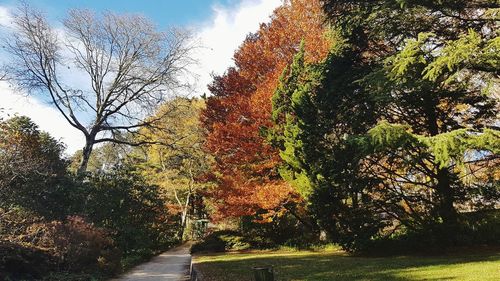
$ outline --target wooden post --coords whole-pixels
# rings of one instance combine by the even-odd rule
[[[271,266],[266,266],[264,267],[254,267],[252,268],[254,273],[255,281],[274,281],[274,276],[273,267]]]

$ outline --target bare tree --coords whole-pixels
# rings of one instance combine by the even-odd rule
[[[47,95],[56,108],[72,126],[82,132],[85,137],[82,160],[78,170],[80,174],[86,171],[88,160],[96,143],[109,142],[136,146],[148,143],[128,136],[140,133],[140,127],[155,127],[155,122],[163,118],[145,118],[157,109],[159,104],[188,87],[189,67],[193,64],[192,53],[195,46],[189,33],[178,29],[171,29],[166,32],[159,32],[152,23],[142,16],[132,15],[120,15],[109,13],[98,16],[87,10],[71,10],[63,22],[63,28],[57,29],[49,24],[44,14],[23,4],[13,18],[13,32],[5,42],[5,48],[11,55],[11,61],[4,67],[9,79],[21,88],[31,93]],[[84,77],[86,85],[78,85],[74,80],[81,81]]]

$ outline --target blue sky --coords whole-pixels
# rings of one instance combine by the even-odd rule
[[[161,27],[172,25],[189,25],[198,24],[209,19],[212,14],[212,7],[216,6],[225,7],[229,9],[238,5],[242,1],[234,0],[141,0],[130,0],[126,1],[122,0],[32,0],[27,2],[32,5],[42,9],[55,19],[64,17],[66,10],[73,8],[85,8],[97,11],[111,11],[119,13],[139,13],[148,17]],[[5,6],[14,6],[19,2],[11,0],[0,0],[0,6],[3,2]]]
[[[192,72],[198,77],[195,93],[200,95],[207,92],[206,86],[211,80],[211,73],[222,74],[227,68],[233,64],[232,57],[235,51],[249,33],[257,31],[260,23],[269,21],[269,17],[275,8],[282,4],[282,0],[141,0],[24,0],[30,5],[38,8],[45,12],[50,22],[55,26],[61,27],[60,21],[64,19],[67,10],[71,8],[86,8],[97,12],[132,13],[141,14],[148,18],[162,29],[172,26],[178,26],[185,27],[192,31],[203,47],[195,58],[200,62]],[[5,81],[0,81],[0,118],[15,115],[26,115],[36,122],[42,130],[46,131],[67,145],[67,153],[71,154],[83,146],[84,138],[80,132],[70,126],[52,105],[39,98],[14,91]],[[0,38],[5,30],[9,30],[10,18],[18,2],[13,0],[0,0]],[[83,87],[81,83],[85,83],[85,78],[71,73],[65,73],[70,77],[70,81],[76,88]],[[0,51],[0,65],[9,60],[8,56]]]

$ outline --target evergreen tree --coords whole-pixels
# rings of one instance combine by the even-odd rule
[[[275,125],[270,134],[270,141],[280,149],[280,155],[284,162],[280,169],[281,176],[290,183],[309,203],[309,208],[322,228],[334,239],[341,242],[346,248],[353,249],[361,247],[358,242],[374,235],[383,224],[381,220],[374,216],[371,210],[374,207],[364,189],[370,180],[361,174],[357,166],[362,153],[350,141],[349,136],[362,134],[377,123],[373,113],[377,102],[355,82],[366,75],[366,67],[359,67],[360,59],[357,53],[339,44],[326,61],[318,64],[305,64],[303,58],[303,51],[299,52],[290,66],[283,74],[278,87],[273,97],[273,119]]]
[[[273,116],[275,125],[270,138],[280,150],[284,164],[280,171],[283,178],[292,183],[301,194],[307,198],[321,225],[348,249],[358,250],[375,237],[391,235],[400,229],[407,231],[440,230],[434,233],[453,242],[452,235],[461,219],[459,211],[488,207],[499,200],[498,179],[493,167],[498,163],[498,78],[500,62],[498,48],[498,1],[412,1],[388,0],[382,1],[332,0],[325,2],[325,8],[340,37],[326,62],[314,65],[304,64],[301,52],[283,76],[273,99]]]

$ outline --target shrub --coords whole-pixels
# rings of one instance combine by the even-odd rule
[[[0,215],[2,219],[0,223],[0,281],[9,278],[16,280],[29,280],[41,278],[56,271],[63,271],[68,273],[91,273],[104,272],[110,275],[121,270],[120,262],[121,254],[110,237],[108,232],[87,222],[81,217],[71,216],[63,221],[57,220],[48,222],[34,213],[22,209],[14,208],[8,211],[0,209]]]
[[[41,278],[48,271],[54,269],[56,264],[48,251],[40,249],[27,245],[26,246],[15,242],[0,240],[0,280],[31,280]]]
[[[212,233],[205,237],[202,241],[195,244],[191,247],[191,253],[202,252],[217,252],[232,251],[249,249],[251,247],[251,243],[240,233],[235,231],[227,230],[219,231]]]
[[[87,222],[83,218],[76,216],[70,216],[65,222],[55,221],[44,224],[35,224],[30,229],[30,233],[43,233],[37,237],[36,245],[50,249],[54,257],[58,259],[60,266],[71,272],[100,271],[113,274],[121,270],[120,263],[121,253],[115,246],[113,241],[109,236],[108,232]]]
[[[125,255],[134,254],[138,251],[146,250],[151,251],[156,251],[160,249],[165,249],[175,243],[176,230],[167,223],[169,214],[159,194],[156,186],[146,184],[141,177],[135,174],[133,170],[124,168],[103,174],[99,174],[91,176],[88,183],[84,212],[96,225],[110,230],[113,238],[119,248],[123,250]]]
[[[483,245],[496,246],[500,246],[500,210],[485,210],[481,211],[460,214],[460,218],[458,223],[452,226],[436,223],[427,225],[419,229],[410,230],[402,227],[401,230],[390,237],[379,239],[371,240],[369,246],[363,250],[364,253],[380,255],[395,254],[417,253],[426,254],[436,254],[448,251],[456,247],[474,247]]]
[[[468,243],[479,244],[489,244],[500,245],[500,210],[484,210],[480,211],[462,214],[464,220],[463,224],[468,231],[467,232]]]
[[[317,244],[319,241],[319,234],[299,221],[298,219],[287,212],[284,215],[275,217],[272,221],[266,222],[261,222],[259,216],[248,216],[241,219],[240,231],[245,234],[246,237],[251,238],[252,246],[258,248],[271,248],[278,246],[305,247],[312,244]]]

